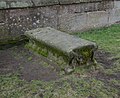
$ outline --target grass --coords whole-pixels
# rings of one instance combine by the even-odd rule
[[[78,33],[77,34],[79,37],[89,40],[93,41],[97,43],[100,49],[103,49],[110,52],[114,54],[118,54],[118,52],[120,56],[120,25],[118,24],[115,25],[113,25],[109,27],[107,27],[100,29],[94,29],[86,32]]]
[[[28,82],[19,78],[19,74],[15,74],[1,75],[0,78],[0,98],[119,98],[120,96],[120,79],[114,77],[116,74],[117,76],[120,71],[120,63],[119,65],[120,59],[119,60],[120,54],[120,26],[119,24],[117,25],[113,25],[110,27],[98,29],[91,30],[86,32],[78,33],[76,33],[76,35],[82,38],[94,41],[98,44],[99,48],[105,51],[112,53],[112,58],[116,58],[117,57],[118,59],[115,64],[110,68],[106,69],[101,66],[96,70],[93,69],[95,68],[87,68],[81,67],[76,69],[76,70],[73,74],[69,75],[66,75],[59,79],[59,80],[47,82],[36,80],[34,80],[30,82]],[[104,78],[104,77],[99,79],[94,76],[97,72],[101,71],[101,68],[103,68],[102,71],[103,74],[109,78],[105,79]],[[91,73],[94,73],[93,77],[92,75],[91,77]],[[30,60],[32,59],[30,58],[29,58]]]

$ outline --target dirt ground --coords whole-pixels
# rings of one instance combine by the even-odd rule
[[[32,52],[27,49],[24,48],[24,45],[17,45],[19,46],[14,46],[10,48],[6,47],[9,49],[0,50],[0,73],[1,75],[11,73],[19,73],[21,78],[28,81],[35,80],[41,80],[46,81],[55,80],[59,78],[60,78],[59,74],[59,68],[56,67],[56,64],[55,64],[42,56],[36,54]],[[111,58],[111,54],[103,51],[101,50],[97,50],[95,54],[95,57],[98,63],[102,65],[105,69],[112,67],[114,64],[114,62],[119,58],[113,59],[109,59]],[[105,81],[110,78],[116,78],[120,79],[120,73],[119,73],[115,75],[107,76],[103,73],[99,72],[100,73],[95,74],[97,78],[101,80],[105,80]]]
[[[57,72],[54,67],[55,65],[50,62],[50,61],[43,57],[33,53],[30,51],[26,49],[25,49],[23,45],[18,45],[20,46],[15,46],[4,50],[0,50],[0,74],[1,74],[16,73],[18,72],[19,73],[21,78],[28,81],[33,80],[42,80],[46,81],[55,80],[59,77]]]

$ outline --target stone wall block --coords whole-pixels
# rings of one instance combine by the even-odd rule
[[[118,0],[116,1],[114,1],[114,9],[120,9],[120,1]]]
[[[51,6],[49,7],[42,7],[41,10],[40,9],[42,23],[41,23],[43,27],[49,27],[47,26],[52,27],[57,29],[58,23],[58,14],[59,6]]]
[[[97,11],[95,12],[88,12],[87,15],[87,28],[93,28],[100,27],[108,25],[108,12],[104,11]]]
[[[75,32],[82,30],[86,28],[87,28],[86,25],[86,18],[87,20],[86,15],[87,17],[86,13],[81,13],[83,14],[77,13],[79,14],[71,14],[61,15],[59,18],[59,28],[60,30],[68,32],[68,33]]]
[[[113,9],[109,11],[109,24],[113,24],[119,21],[120,21],[120,9]]]
[[[101,2],[103,0],[59,0],[60,4],[73,4],[82,3],[95,2]]]

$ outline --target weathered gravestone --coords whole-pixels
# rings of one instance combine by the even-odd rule
[[[77,37],[72,35],[67,34],[62,32],[49,27],[45,27],[47,28],[40,28],[28,31],[24,34],[29,38],[29,44],[28,42],[27,47],[31,48],[32,50],[36,51],[40,54],[48,58],[54,62],[55,62],[59,65],[63,67],[67,66],[65,65],[73,66],[77,66],[89,64],[89,62],[94,62],[93,55],[94,55],[94,51],[97,49],[97,45],[94,43]]]

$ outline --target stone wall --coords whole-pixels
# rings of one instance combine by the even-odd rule
[[[7,39],[14,39],[17,37],[21,36],[25,31],[33,29],[39,27],[46,27],[48,26],[68,32],[68,33],[75,32],[83,30],[86,30],[91,28],[104,26],[112,24],[116,22],[116,21],[120,21],[120,1],[108,0],[0,0],[0,40]]]
[[[103,1],[101,0],[0,0],[0,9],[6,9],[11,8],[9,9],[13,8],[17,8],[30,7],[39,7],[43,6],[56,5],[71,4],[76,4],[88,2],[94,2]]]

